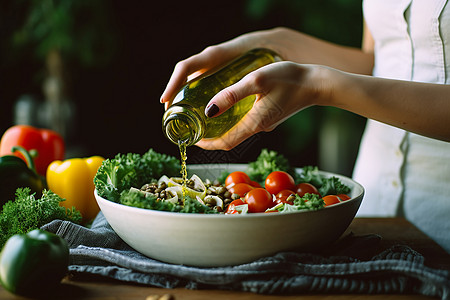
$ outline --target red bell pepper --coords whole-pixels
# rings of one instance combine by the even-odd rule
[[[15,125],[6,130],[0,141],[0,156],[7,155],[15,155],[25,160],[21,153],[16,152],[14,153],[11,151],[13,146],[21,146],[29,151],[34,149],[38,152],[37,156],[34,160],[36,169],[39,175],[45,176],[48,165],[55,160],[60,160],[64,159],[65,153],[65,146],[63,138],[55,131],[47,129],[41,129],[26,125]]]

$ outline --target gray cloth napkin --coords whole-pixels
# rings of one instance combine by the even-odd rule
[[[71,259],[69,269],[73,274],[95,274],[127,282],[132,282],[156,287],[171,288],[183,287],[191,289],[225,289],[267,294],[306,293],[363,293],[367,294],[384,293],[410,293],[438,297],[442,299],[450,299],[450,277],[449,270],[439,270],[425,266],[423,256],[407,246],[397,245],[365,261],[351,254],[361,253],[377,244],[381,237],[373,235],[359,237],[351,236],[344,238],[344,242],[332,249],[333,256],[291,252],[284,252],[246,264],[228,267],[206,268],[169,264],[146,257],[134,250],[121,240],[109,225],[101,211],[89,229],[67,221],[56,220],[41,227],[62,237],[69,243]]]

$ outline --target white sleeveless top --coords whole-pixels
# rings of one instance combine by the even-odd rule
[[[355,167],[353,177],[365,187],[366,191],[358,216],[403,216],[436,241],[448,252],[450,252],[450,143],[428,138],[368,119]],[[450,83],[450,4],[443,0],[364,0],[363,5],[364,16],[375,41],[375,64],[372,75],[387,78],[446,84]]]

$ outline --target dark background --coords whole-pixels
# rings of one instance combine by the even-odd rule
[[[118,153],[136,152],[141,154],[150,148],[179,157],[178,148],[164,137],[161,128],[163,109],[159,99],[175,64],[180,60],[199,52],[208,46],[228,40],[246,32],[282,26],[293,28],[337,43],[359,47],[361,42],[361,0],[296,1],[292,0],[205,1],[61,1],[10,1],[0,2],[0,133],[13,125],[14,104],[22,95],[29,94],[43,102],[42,82],[45,77],[45,44],[50,38],[39,36],[38,26],[27,29],[36,32],[37,38],[18,45],[14,39],[33,10],[41,9],[44,4],[53,8],[66,5],[65,10],[46,21],[56,23],[57,28],[69,28],[58,33],[72,38],[63,52],[65,65],[69,78],[69,95],[76,109],[75,118],[71,124],[71,133],[66,140],[68,149],[67,156],[83,156],[100,155],[111,158]],[[272,132],[259,134],[231,151],[205,151],[195,147],[188,148],[188,163],[223,162],[246,162],[256,159],[262,148],[277,150],[284,155],[296,166],[317,165],[324,169],[350,175],[365,119],[333,108],[307,108],[294,116]],[[95,46],[85,51],[84,44]]]

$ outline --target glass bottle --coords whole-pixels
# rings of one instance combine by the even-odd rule
[[[173,103],[164,113],[162,121],[163,131],[168,139],[178,145],[183,144],[187,146],[193,145],[203,138],[214,138],[219,137],[232,128],[251,108],[255,100],[255,95],[249,96],[241,100],[219,116],[211,118],[207,117],[204,112],[207,104],[213,96],[223,89],[237,82],[249,73],[265,65],[282,60],[275,52],[261,47],[250,51],[232,61],[216,72],[200,76],[184,85],[175,97]]]

